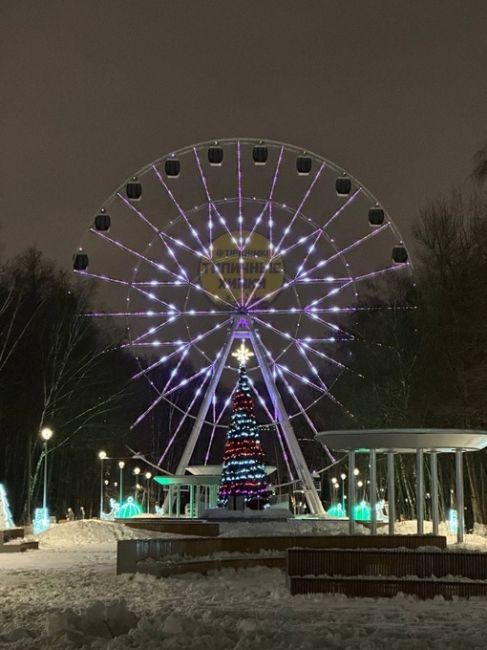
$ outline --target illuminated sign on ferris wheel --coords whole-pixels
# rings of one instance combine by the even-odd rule
[[[284,268],[282,256],[273,256],[271,242],[264,236],[254,231],[253,233],[243,231],[242,233],[236,232],[226,233],[216,238],[212,243],[212,262],[202,258],[200,265],[200,277],[203,288],[212,295],[224,300],[231,298],[239,301],[242,288],[245,299],[248,299],[251,293],[257,298],[261,298],[280,289],[284,281]],[[245,241],[244,249],[240,249]]]

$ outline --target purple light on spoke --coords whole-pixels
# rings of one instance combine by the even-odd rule
[[[274,332],[284,339],[289,343],[293,343],[297,345],[302,345],[306,348],[314,352],[331,363],[343,369],[347,368],[345,365],[320,351],[315,350],[309,343],[305,343],[300,341],[290,334],[290,333],[282,331],[271,324],[256,317],[254,317],[254,321],[258,322],[269,330]]]
[[[205,372],[206,372],[213,366],[209,366],[201,369],[172,388],[166,392],[161,392],[160,394],[142,414],[134,421],[130,427],[130,430],[134,428],[156,407],[161,401],[181,388],[182,386],[187,384]]]
[[[271,253],[272,251],[272,228],[273,224],[272,219],[272,204],[274,191],[277,181],[280,167],[283,156],[284,147],[281,147],[275,169],[268,198],[267,199],[262,210],[258,215],[252,228],[252,229],[246,239],[247,242],[249,242],[254,232],[264,216],[266,209],[268,210],[268,227],[269,229],[268,238],[271,245]]]
[[[339,293],[349,286],[350,286],[365,280],[369,280],[375,277],[391,272],[401,270],[405,266],[409,266],[406,264],[399,265],[392,265],[383,269],[382,269],[358,276],[351,276],[348,281],[343,283],[342,286],[333,289],[320,298],[313,301],[310,305],[314,306],[326,299]]]
[[[300,351],[309,369],[317,379],[322,387],[326,392],[328,398],[332,401],[338,406],[348,413],[343,404],[336,398],[331,394],[329,386],[324,382],[315,366],[311,362],[308,357],[304,349],[304,346],[297,345],[298,350]]]
[[[390,223],[387,223],[373,230],[362,238],[358,239],[349,245],[342,249],[338,251],[331,256],[325,260],[320,261],[317,265],[308,270],[303,271],[299,273],[299,277],[311,273],[318,268],[322,268],[339,257],[343,256],[348,252],[356,248],[366,241],[377,235],[385,229],[390,228]]]
[[[227,318],[226,320],[212,327],[206,332],[195,337],[190,342],[182,343],[180,348],[150,365],[146,368],[136,374],[133,378],[138,378],[146,374],[153,369],[158,367],[179,353],[184,353],[185,356],[190,348],[203,340],[218,330],[231,322],[233,318]]]
[[[209,259],[210,255],[194,227],[191,224],[186,213],[177,200],[174,194],[171,189],[167,185],[159,171],[155,165],[151,165],[159,181],[166,191],[169,197],[170,197],[179,213],[183,219],[193,237],[195,238],[199,245],[201,250],[201,254]]]
[[[178,434],[183,424],[189,415],[193,407],[196,400],[201,393],[202,390],[209,377],[211,376],[211,368],[210,368],[203,379],[202,383],[195,392],[189,405],[185,411],[183,411],[183,415],[174,433],[171,437],[163,453],[158,462],[159,467],[161,465]]]
[[[281,431],[280,430],[279,424],[277,421],[277,413],[275,418],[273,417],[264,399],[259,392],[252,381],[249,380],[249,383],[253,391],[257,397],[260,404],[264,409],[271,422],[276,421],[275,427],[278,435],[278,438],[283,456],[288,472],[291,481],[293,481],[294,477],[284,443]],[[275,382],[275,376],[274,379]]]
[[[208,464],[209,457],[217,425],[218,425],[225,411],[231,403],[231,397],[228,397],[224,402],[219,414],[215,420],[216,414],[216,403],[213,399],[213,426],[207,450],[205,456],[204,465]],[[232,391],[232,395],[238,383],[237,381],[233,390]]]
[[[362,188],[359,187],[340,207],[328,220],[318,231],[315,239],[309,249],[304,259],[301,263],[295,277],[296,278],[301,274],[308,259],[322,235],[324,234],[326,229],[335,219],[339,217],[342,213],[355,199],[361,192]],[[304,273],[308,273],[305,270]]]
[[[180,313],[177,316],[171,317],[164,322],[150,328],[135,338],[131,343],[137,343],[142,340],[149,336],[153,335],[157,333],[167,325],[172,323],[180,317]]]
[[[301,402],[298,398],[293,388],[289,383],[282,373],[280,373],[280,377],[286,386],[290,395],[298,407],[301,413],[310,427],[314,434],[316,435],[318,432],[312,420],[309,416],[306,410]],[[333,462],[335,462],[335,459],[331,453],[325,445],[326,453]],[[327,397],[334,398],[329,393]]]
[[[187,279],[187,274],[184,268],[180,264],[172,248],[168,244],[166,240],[167,236],[154,225],[152,223],[145,215],[145,214],[134,205],[125,197],[121,193],[117,193],[117,195],[123,202],[126,206],[138,215],[140,219],[146,223],[157,235],[161,241],[170,257],[173,258],[181,273],[183,277]]]
[[[245,245],[243,239],[243,230],[242,225],[243,221],[242,206],[242,182],[241,159],[240,141],[237,141],[237,183],[238,205],[238,228],[239,236],[238,247],[240,251],[239,261],[240,271],[240,305],[244,305],[244,263],[243,252]]]
[[[288,226],[284,230],[282,235],[277,245],[273,250],[272,254],[270,257],[269,263],[271,263],[275,258],[279,256],[282,243],[289,232],[290,232],[295,220],[299,215],[311,192],[314,186],[321,174],[324,168],[326,163],[322,163],[320,167],[313,178],[298,207],[295,211]],[[256,291],[259,287],[266,273],[265,267],[251,292],[246,302],[246,306],[249,306]]]

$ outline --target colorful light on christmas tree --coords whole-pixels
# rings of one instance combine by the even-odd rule
[[[233,354],[240,362],[240,373],[239,382],[233,398],[233,409],[224,452],[222,476],[219,489],[218,502],[219,507],[225,507],[230,497],[243,496],[247,507],[259,509],[267,505],[270,491],[266,478],[264,457],[254,412],[254,405],[251,395],[251,391],[245,366],[246,362],[252,354],[242,343],[238,351]]]

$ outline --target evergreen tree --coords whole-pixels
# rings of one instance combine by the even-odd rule
[[[219,507],[226,507],[229,497],[240,495],[244,497],[246,506],[255,509],[262,509],[268,502],[270,491],[266,478],[264,455],[261,445],[248,378],[245,366],[241,364],[239,382],[234,395],[231,422],[227,435],[223,461],[223,468],[219,491]]]

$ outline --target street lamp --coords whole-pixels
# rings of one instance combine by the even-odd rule
[[[342,481],[342,509],[345,516],[345,481],[347,477],[345,473],[341,473],[340,477]]]
[[[146,486],[147,496],[147,513],[151,512],[150,511],[150,480],[152,476],[151,472],[147,471],[145,474],[145,477],[147,482]]]
[[[136,466],[133,470],[133,475],[134,473],[136,483],[135,484],[135,499],[137,500],[138,479],[138,477],[141,472],[141,471],[140,467]]]
[[[49,427],[45,427],[41,430],[40,435],[43,441],[44,472],[43,500],[43,505],[44,519],[47,520],[48,519],[47,510],[47,476],[48,478],[47,465],[48,441],[52,438],[53,434],[53,430]]]
[[[354,468],[353,473],[353,474],[356,478],[360,473],[360,470],[358,468]]]
[[[122,506],[123,496],[123,470],[125,466],[125,462],[123,461],[119,461],[118,465],[120,472],[120,479],[119,484],[120,488],[119,493],[119,500],[120,506]]]
[[[103,466],[104,461],[107,457],[107,453],[103,450],[98,453],[98,457],[100,461],[100,510],[99,514],[100,520],[102,517],[103,510],[104,490],[104,464]]]

